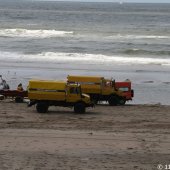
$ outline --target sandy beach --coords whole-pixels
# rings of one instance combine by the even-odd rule
[[[0,169],[5,170],[18,170],[22,169],[27,170],[68,170],[98,170],[123,169],[130,170],[135,169],[144,170],[157,169],[158,164],[160,164],[164,167],[169,164],[170,150],[170,135],[169,131],[170,127],[169,123],[170,119],[170,106],[156,105],[135,105],[117,106],[113,107],[105,105],[99,105],[94,108],[89,108],[85,114],[75,114],[72,109],[59,107],[50,107],[48,114],[40,114],[36,112],[35,107],[27,108],[27,103],[17,104],[9,100],[0,101],[0,139],[1,143],[0,148]]]

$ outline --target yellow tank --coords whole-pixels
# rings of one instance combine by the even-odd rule
[[[68,76],[67,78],[69,83],[76,83],[76,82],[80,84],[81,84],[81,88],[83,93],[94,93],[92,94],[96,93],[94,94],[102,93],[102,83],[104,79],[104,77],[100,77],[86,76]]]
[[[61,82],[42,80],[32,80],[30,81],[29,81],[28,98],[31,99],[48,100],[48,99],[53,100],[65,100],[66,96],[65,97],[66,91],[66,84],[65,82]]]

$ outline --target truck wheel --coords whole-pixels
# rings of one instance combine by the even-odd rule
[[[85,105],[82,103],[76,103],[74,106],[74,112],[77,113],[85,113]]]
[[[15,102],[18,103],[23,103],[23,97],[18,96],[15,98]]]
[[[121,105],[125,105],[126,101],[126,99],[124,98],[119,98],[119,104]]]
[[[113,106],[118,105],[118,97],[116,96],[111,96],[108,101],[110,106]]]
[[[36,106],[36,109],[38,113],[46,113],[48,110],[48,104],[45,102],[38,102]]]

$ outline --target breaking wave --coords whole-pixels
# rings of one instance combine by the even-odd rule
[[[170,59],[168,58],[151,58],[137,57],[117,56],[110,56],[98,54],[94,54],[74,53],[63,53],[47,52],[36,54],[24,54],[5,52],[0,52],[0,61],[3,62],[10,62],[25,63],[30,62],[37,63],[35,62],[44,63],[68,63],[70,62],[82,64],[95,64],[93,65],[100,64],[125,64],[132,65],[145,64],[150,65],[148,64],[155,65],[165,65],[170,66]]]
[[[17,28],[13,29],[0,29],[0,37],[12,37],[29,38],[48,38],[52,37],[69,36],[74,34],[74,32],[73,31],[69,31],[53,30],[34,29],[33,30],[29,29],[28,29]],[[115,35],[107,36],[107,38],[112,39],[146,39],[170,39],[170,36],[154,35],[133,35],[129,34],[125,35],[121,34],[117,34]],[[79,35],[80,37],[80,34]],[[94,37],[94,34],[93,35]]]
[[[119,34],[115,35],[109,36],[109,38],[116,39],[170,39],[170,36],[155,35],[128,35]]]
[[[20,29],[0,29],[0,37],[12,37],[29,38],[46,38],[55,37],[66,36],[71,35],[74,33],[71,31],[69,32],[65,31],[49,30],[36,30]]]
[[[122,52],[129,55],[164,55],[169,56],[170,55],[170,51],[153,51],[138,49],[128,49]]]

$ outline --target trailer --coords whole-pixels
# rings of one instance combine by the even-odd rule
[[[0,97],[1,95],[0,99],[2,100],[6,98],[10,98],[15,99],[16,104],[17,103],[19,103],[23,102],[24,98],[28,98],[28,92],[24,90],[25,91],[11,90],[7,90],[9,89],[5,90],[0,90]]]

